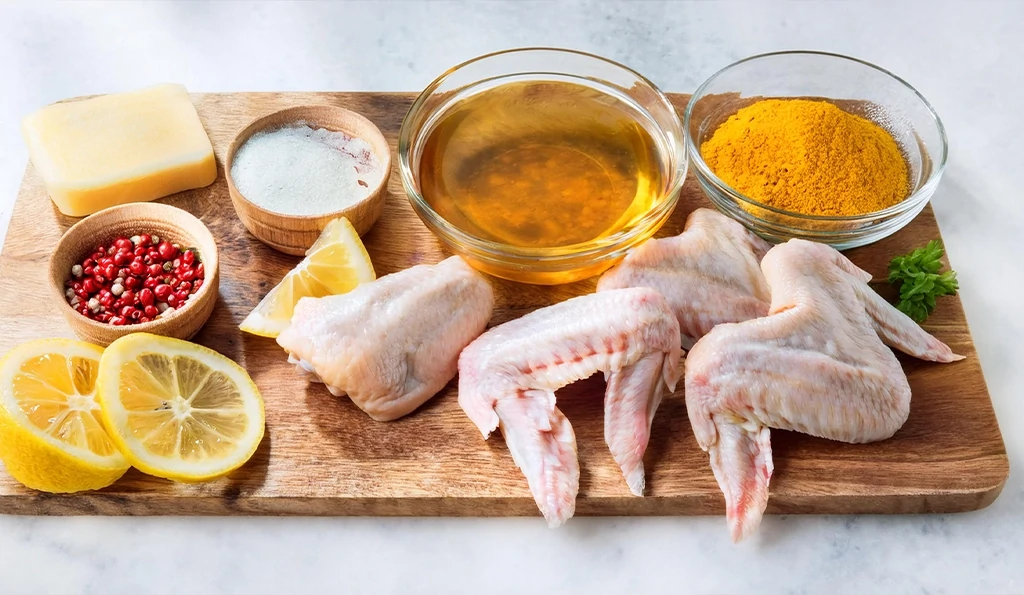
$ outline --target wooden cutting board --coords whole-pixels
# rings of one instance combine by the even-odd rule
[[[499,434],[485,442],[457,405],[453,384],[410,417],[388,423],[374,422],[352,404],[298,378],[275,341],[239,333],[237,324],[298,260],[265,247],[246,232],[232,209],[222,167],[231,138],[251,119],[298,104],[334,104],[358,111],[376,123],[396,150],[399,126],[415,95],[399,93],[235,93],[192,96],[213,144],[222,174],[212,186],[163,199],[197,215],[208,225],[220,245],[222,274],[219,301],[209,322],[194,340],[226,354],[247,368],[266,399],[267,433],[251,462],[229,477],[202,485],[176,484],[132,470],[107,490],[71,495],[47,495],[24,488],[0,471],[0,512],[19,514],[177,515],[445,515],[470,516],[539,515],[526,484]],[[772,431],[774,463],[768,513],[912,513],[969,511],[987,506],[998,496],[1008,474],[1008,459],[959,298],[945,298],[925,327],[967,359],[947,366],[902,358],[914,394],[909,420],[893,439],[868,445],[848,445],[782,431]],[[646,459],[647,497],[632,497],[603,440],[603,382],[597,376],[559,391],[559,404],[576,431],[581,469],[578,515],[679,515],[724,513],[723,498],[688,423],[681,391],[665,399],[657,414]],[[30,164],[24,178],[0,261],[0,353],[27,339],[74,336],[44,292],[49,251],[74,220],[58,214]],[[385,213],[364,239],[379,276],[447,256],[407,203],[396,166],[391,176]],[[593,289],[593,280],[562,287],[536,287],[493,279],[498,299],[492,325]],[[888,259],[940,236],[930,206],[903,231],[876,244],[848,252],[853,261],[883,280]],[[708,204],[691,176],[684,186],[678,208],[659,236],[678,234],[689,211]],[[689,96],[670,97],[681,113]]]

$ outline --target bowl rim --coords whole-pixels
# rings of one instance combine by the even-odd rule
[[[376,124],[360,113],[343,107],[330,104],[299,104],[272,111],[252,119],[235,134],[229,146],[224,165],[225,177],[229,190],[262,216],[277,218],[285,221],[304,222],[315,222],[322,219],[332,219],[344,216],[352,211],[381,198],[389,180],[392,163],[390,145]],[[285,127],[286,123],[273,128],[267,124],[270,119],[285,115],[299,114],[311,110],[326,110],[348,115],[362,121],[389,150],[383,156],[373,152],[378,157],[383,174],[381,179],[364,198],[341,209],[320,214],[295,215],[270,210],[254,202],[238,189],[231,172],[234,159],[239,149],[257,132]],[[295,116],[289,123],[303,122],[302,116]],[[356,137],[348,130],[331,130],[335,132],[344,132]],[[359,137],[367,143],[370,139]],[[332,129],[318,124],[317,127]]]
[[[664,217],[665,213],[675,208],[688,171],[688,157],[685,144],[685,132],[677,109],[662,90],[648,78],[619,62],[591,53],[573,49],[548,46],[528,46],[489,52],[464,61],[446,70],[427,85],[416,97],[402,121],[398,141],[399,173],[408,198],[417,213],[428,222],[431,229],[478,257],[485,256],[495,262],[503,262],[510,259],[529,259],[535,262],[556,262],[602,255],[643,234],[648,227]],[[622,230],[594,240],[550,248],[523,247],[501,242],[487,240],[463,231],[439,215],[427,202],[413,184],[414,174],[409,161],[411,145],[410,131],[411,117],[419,112],[429,96],[449,77],[469,65],[499,56],[527,52],[547,52],[576,55],[608,64],[637,78],[652,90],[656,99],[668,109],[679,133],[674,152],[678,162],[671,173],[675,177],[664,193],[669,199],[646,213],[627,231]],[[516,74],[566,74],[555,69],[543,70],[537,69]],[[666,130],[666,134],[671,138],[674,134]]]
[[[812,50],[784,50],[753,55],[734,62],[718,70],[707,79],[693,92],[684,112],[683,122],[686,148],[697,172],[728,191],[733,197],[749,205],[782,216],[810,221],[841,222],[860,222],[866,219],[884,218],[906,211],[909,205],[913,206],[921,196],[931,194],[933,184],[941,177],[947,164],[948,154],[948,139],[944,124],[933,106],[918,90],[896,74],[873,63],[854,57],[832,52]],[[905,87],[917,97],[931,115],[939,134],[941,145],[941,154],[927,180],[923,182],[917,190],[899,202],[885,209],[864,214],[838,216],[812,215],[781,209],[758,201],[735,189],[716,175],[705,162],[691,134],[691,117],[696,102],[719,76],[742,64],[762,59],[788,55],[808,55],[843,60],[857,63],[882,73]]]
[[[173,321],[194,314],[199,303],[210,291],[217,291],[216,283],[207,281],[216,279],[219,275],[219,247],[214,236],[207,226],[197,217],[184,209],[163,203],[155,202],[136,202],[117,205],[103,209],[83,218],[67,229],[58,240],[48,262],[49,284],[53,295],[66,317],[72,314],[77,322],[87,328],[99,330],[124,329],[123,333],[146,332],[156,332]],[[150,321],[117,327],[88,318],[72,308],[66,297],[63,282],[59,284],[54,281],[58,278],[54,256],[62,249],[66,248],[65,242],[76,229],[80,231],[85,224],[101,224],[103,220],[128,207],[143,208],[167,212],[177,211],[195,220],[205,232],[215,249],[213,255],[200,254],[204,267],[212,260],[214,265],[211,270],[205,271],[205,281],[193,299],[182,308],[176,308],[173,313]],[[66,271],[60,274],[66,279]]]

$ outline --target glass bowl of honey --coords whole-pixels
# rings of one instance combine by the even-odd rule
[[[497,277],[534,284],[562,284],[597,275],[616,263],[630,248],[649,238],[662,226],[675,207],[688,166],[682,124],[671,102],[653,83],[631,69],[598,56],[570,50],[547,48],[524,48],[485,55],[456,66],[437,78],[418,96],[404,120],[399,134],[399,168],[405,189],[415,212],[446,246],[476,268]]]

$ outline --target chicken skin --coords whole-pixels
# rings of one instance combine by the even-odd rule
[[[346,395],[375,421],[390,421],[410,413],[440,391],[456,375],[459,352],[485,330],[494,308],[494,293],[487,280],[459,257],[451,257],[436,265],[418,265],[359,286],[349,293],[321,298],[303,298],[297,304],[289,327],[276,340],[289,354],[289,360],[321,382],[336,396]]]
[[[687,349],[719,323],[739,322],[767,315],[771,294],[758,264],[770,247],[768,243],[749,231],[740,224],[715,210],[701,208],[695,210],[688,216],[683,232],[678,236],[649,240],[633,249],[620,263],[603,275],[598,284],[598,291],[630,287],[649,287],[660,291],[668,301],[680,325],[682,347]]]
[[[923,360],[947,363],[962,359],[867,286],[871,277],[830,246],[794,239],[771,249],[760,264],[772,294],[769,316],[739,323],[719,325],[694,345],[685,362],[685,393],[688,415],[699,446],[709,452],[711,467],[725,497],[728,524],[734,541],[756,532],[767,503],[769,482],[773,468],[768,427],[779,428],[850,443],[863,443],[890,438],[905,422],[909,413],[911,389],[900,364],[886,344]]]
[[[499,426],[514,460],[525,475],[538,506],[550,526],[558,526],[574,514],[580,472],[574,433],[566,418],[555,405],[555,390],[603,370],[607,381],[605,401],[605,439],[633,494],[642,496],[645,482],[642,459],[648,443],[652,420],[666,390],[672,392],[679,378],[679,326],[665,299],[657,291],[646,288],[607,291],[578,297],[539,310],[488,330],[465,349],[459,359],[459,404],[486,439]]]

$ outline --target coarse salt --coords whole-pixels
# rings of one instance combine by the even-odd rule
[[[235,154],[231,169],[231,176],[239,192],[252,202],[267,210],[286,215],[321,215],[348,207],[367,197],[384,176],[380,163],[367,141],[344,133],[312,127],[305,122],[297,122],[280,128],[258,132],[248,139]]]

